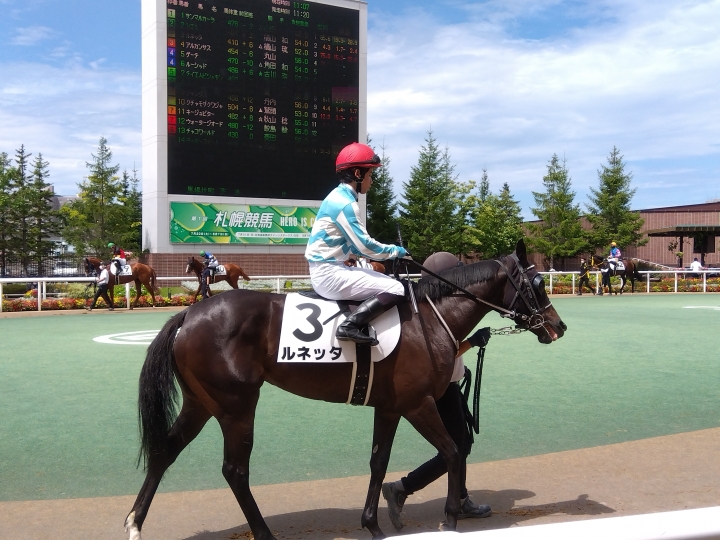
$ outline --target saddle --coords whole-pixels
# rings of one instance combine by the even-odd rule
[[[122,266],[121,271],[119,275],[117,275],[117,268],[115,263],[111,262],[109,266],[109,270],[112,275],[117,277],[132,276],[132,271],[130,265],[127,264]]]
[[[366,405],[372,388],[374,364],[390,355],[398,345],[401,331],[400,318],[397,307],[393,307],[372,321],[373,325],[368,327],[368,333],[373,332],[378,342],[377,346],[337,340],[335,331],[351,311],[356,309],[362,302],[354,301],[337,301],[326,299],[314,291],[308,292],[287,294],[283,314],[277,362],[299,362],[307,364],[326,363],[353,363],[353,368],[350,383],[347,404]]]
[[[314,292],[287,293],[282,320],[278,362],[328,363],[357,362],[356,342],[336,340],[335,334],[337,327],[363,302],[353,301],[337,301],[324,298]],[[400,335],[400,318],[398,310],[395,306],[372,321],[372,327],[380,344],[369,348],[371,360],[377,362],[390,355],[398,344]]]

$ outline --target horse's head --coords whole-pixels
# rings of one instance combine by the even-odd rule
[[[185,273],[188,274],[194,271],[195,271],[195,266],[197,262],[193,256],[189,256],[187,262]]]
[[[97,270],[98,270],[92,262],[89,257],[84,257],[83,261],[84,265],[84,270],[86,278],[87,277],[94,276],[97,274]]]
[[[508,278],[504,289],[503,306],[515,314],[513,319],[519,328],[524,328],[533,332],[541,343],[549,344],[563,336],[567,327],[554,308],[547,295],[544,279],[534,266],[528,263],[525,242],[521,239],[517,244],[515,252],[498,262],[505,268]]]

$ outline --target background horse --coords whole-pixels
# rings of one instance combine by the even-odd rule
[[[234,264],[223,264],[227,275],[215,275],[213,282],[227,281],[233,289],[238,289],[238,282],[241,276],[246,281],[250,281],[250,277],[244,272],[242,268]],[[202,273],[204,269],[204,263],[192,256],[189,256],[185,273],[195,272],[199,285],[197,290],[192,301],[196,301],[202,287]],[[209,286],[207,295],[212,296]]]
[[[140,454],[146,465],[147,477],[124,524],[131,540],[138,540],[153,497],[166,470],[201,430],[212,415],[218,420],[225,440],[222,472],[243,511],[255,540],[275,539],[264,520],[249,488],[249,470],[256,407],[264,381],[305,398],[341,403],[347,402],[354,363],[299,364],[278,362],[280,333],[286,295],[237,289],[192,305],[169,320],[149,347],[139,380]],[[370,484],[361,522],[376,538],[385,538],[377,523],[378,502],[396,430],[401,417],[406,418],[442,455],[448,467],[447,528],[455,530],[460,506],[460,453],[441,422],[435,403],[443,394],[451,379],[458,340],[468,335],[491,309],[507,313],[519,325],[532,331],[541,343],[551,343],[562,336],[566,328],[546,295],[542,276],[527,263],[524,242],[520,241],[515,253],[497,261],[484,261],[442,272],[446,279],[464,288],[469,294],[457,295],[454,288],[432,277],[415,286],[419,312],[415,314],[407,301],[400,305],[401,333],[399,344],[389,357],[375,364],[373,383],[367,404],[375,408]],[[181,410],[173,422],[177,379],[182,395]],[[446,330],[426,298],[435,300],[437,309],[447,325]],[[306,320],[314,326],[320,323],[310,314]]]
[[[115,277],[110,271],[110,265],[115,264],[109,261],[107,269],[110,276],[108,290],[110,298],[114,304],[114,285],[134,282],[136,290],[136,297],[130,309],[136,308],[141,295],[142,284],[145,286],[151,297],[152,306],[155,307],[154,302],[154,298],[157,293],[156,284],[156,274],[153,268],[142,263],[134,263],[130,265],[132,276],[121,276],[118,282]],[[94,257],[84,257],[84,262],[85,276],[99,275],[99,267],[102,261]]]
[[[631,293],[634,293],[635,285],[635,281],[641,281],[642,277],[638,271],[636,262],[631,259],[621,259],[626,269],[622,270],[614,270],[609,265],[608,260],[600,255],[590,255],[589,261],[588,265],[598,270],[606,268],[610,268],[609,272],[603,272],[603,276],[607,275],[607,278],[601,286],[600,294],[603,293],[602,288],[605,284],[608,288],[608,293],[622,294],[627,281],[631,281]],[[613,291],[609,278],[616,275],[621,281],[621,287],[617,290]]]

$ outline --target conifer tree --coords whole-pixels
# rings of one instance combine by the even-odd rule
[[[109,255],[107,245],[111,241],[117,243],[122,233],[123,219],[122,221],[123,206],[118,199],[122,192],[122,185],[118,175],[119,165],[111,165],[112,153],[104,136],[99,141],[97,155],[92,154],[92,161],[86,164],[90,172],[87,178],[78,184],[80,190],[79,199],[69,203],[60,210],[66,224],[63,233],[67,241],[74,246],[78,252],[90,254],[105,258]]]
[[[630,188],[633,173],[625,173],[625,164],[619,150],[614,146],[607,159],[607,165],[602,165],[598,172],[599,188],[590,190],[587,219],[593,225],[588,237],[593,249],[606,249],[612,241],[616,241],[620,247],[645,245],[648,240],[642,238],[640,231],[644,223],[639,213],[631,211],[630,204],[636,190]]]
[[[472,230],[476,243],[476,249],[484,259],[493,259],[513,252],[518,240],[523,237],[522,218],[521,209],[519,204],[512,195],[508,184],[504,183],[497,196],[489,192],[489,184],[487,178],[487,173],[484,169],[477,204],[472,214],[473,224]],[[482,189],[484,182],[488,186],[486,191]]]
[[[41,267],[43,261],[53,250],[55,243],[51,238],[58,235],[60,231],[59,214],[52,209],[52,199],[53,195],[52,186],[46,181],[49,177],[48,162],[44,161],[40,152],[33,163],[33,168],[28,186],[27,194],[29,201],[29,225],[28,246],[33,260],[37,266],[40,274],[44,275],[49,269]]]
[[[30,265],[32,257],[32,251],[30,246],[31,210],[31,191],[30,182],[27,171],[31,154],[26,152],[24,145],[21,145],[15,155],[16,170],[11,183],[12,196],[10,210],[10,220],[14,229],[10,244],[13,257],[19,260],[25,275],[36,274],[39,269],[35,268],[31,273]]]
[[[137,170],[133,169],[132,176],[124,169],[121,181],[121,192],[119,196],[119,201],[122,205],[121,221],[119,228],[120,232],[118,238],[118,243],[123,246],[123,249],[136,253],[140,253],[142,242],[142,194],[139,188],[139,179],[137,176]]]
[[[409,181],[403,183],[404,193],[404,202],[400,202],[400,223],[406,245],[416,259],[422,260],[434,252],[443,251],[458,253],[462,232],[459,221],[461,217],[457,213],[457,194],[453,168],[448,149],[441,151],[430,129],[421,149],[417,165],[412,167]]]
[[[17,170],[12,165],[7,153],[3,152],[0,155],[0,276],[7,276],[7,266],[12,250],[11,242],[13,237],[14,229],[12,221],[12,187]]]
[[[367,211],[367,229],[370,236],[383,243],[392,244],[397,243],[396,219],[397,205],[393,191],[393,180],[389,171],[390,158],[386,153],[386,148],[384,144],[381,148],[381,159],[383,166],[372,170],[372,176],[373,184],[366,197]],[[371,141],[368,137],[368,145]]]
[[[575,192],[571,191],[571,180],[564,159],[561,163],[557,155],[554,153],[547,167],[547,173],[543,178],[544,192],[532,192],[537,206],[531,209],[534,215],[541,221],[535,224],[528,224],[531,236],[528,240],[534,250],[544,255],[553,269],[559,258],[563,267],[565,258],[575,256],[586,249],[586,243],[580,221],[580,206],[574,203]]]

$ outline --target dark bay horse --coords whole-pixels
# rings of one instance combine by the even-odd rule
[[[603,294],[603,287],[608,286],[608,293],[622,294],[628,279],[631,283],[631,293],[634,293],[635,285],[635,281],[642,281],[642,277],[639,273],[635,261],[631,259],[621,259],[626,269],[622,270],[616,270],[612,268],[606,258],[601,255],[590,254],[588,265],[598,270],[602,270],[606,268],[611,268],[606,272],[602,272],[603,280],[599,294]],[[613,276],[619,277],[621,281],[621,285],[619,289],[614,291],[611,286],[609,278]]]
[[[159,483],[168,467],[198,434],[212,415],[219,421],[224,439],[223,474],[241,507],[255,540],[270,540],[275,538],[264,520],[249,487],[249,465],[253,442],[254,419],[261,386],[265,381],[287,391],[306,398],[338,403],[346,403],[354,364],[301,364],[277,362],[285,295],[245,290],[229,291],[193,305],[171,318],[149,347],[139,380],[140,458],[146,465],[147,477],[124,524],[130,540],[141,540],[140,531]],[[495,261],[484,261],[444,271],[441,276],[464,289],[463,293],[433,277],[414,285],[419,312],[415,314],[409,302],[400,305],[401,333],[399,343],[389,357],[376,364],[368,405],[375,408],[371,461],[371,479],[361,521],[375,539],[385,538],[377,522],[378,502],[399,420],[403,416],[440,452],[448,466],[448,494],[445,507],[447,528],[455,530],[460,506],[460,454],[437,413],[435,401],[443,395],[451,379],[458,341],[468,335],[485,315],[494,309],[535,334],[540,343],[549,344],[561,337],[567,328],[547,298],[542,277],[527,261],[524,242],[519,241],[515,253]],[[179,414],[175,418],[176,380],[183,396]],[[432,309],[434,304],[447,328]]]
[[[108,290],[109,297],[114,302],[114,285],[134,282],[136,290],[136,297],[130,309],[136,308],[141,295],[142,284],[145,286],[151,297],[152,306],[154,307],[155,297],[157,293],[156,274],[153,268],[142,263],[134,263],[130,265],[132,272],[132,276],[120,276],[120,280],[116,282],[116,277],[110,271],[110,264],[115,264],[111,262],[108,265],[108,271],[110,274],[110,280]],[[99,267],[102,261],[94,257],[84,257],[84,267],[86,276],[88,276],[99,273]]]
[[[242,268],[237,265],[228,263],[223,265],[226,271],[226,275],[218,275],[214,276],[214,282],[227,281],[233,289],[238,289],[238,282],[241,276],[246,281],[250,281],[250,277],[244,272]],[[193,256],[189,256],[185,272],[187,274],[194,272],[198,280],[198,288],[192,301],[196,301],[202,287],[202,273],[204,268],[204,264]],[[208,294],[212,296],[211,292],[208,288]]]

